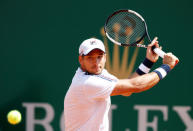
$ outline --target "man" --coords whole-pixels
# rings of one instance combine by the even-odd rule
[[[108,113],[111,103],[110,96],[121,95],[128,96],[132,94],[144,91],[149,89],[159,82],[170,70],[174,68],[176,61],[179,61],[175,56],[170,53],[166,54],[163,59],[163,65],[159,68],[150,73],[148,73],[151,67],[158,59],[158,55],[152,52],[152,46],[157,46],[155,47],[160,48],[158,44],[157,38],[155,38],[151,44],[147,48],[146,58],[133,75],[128,79],[118,79],[114,76],[108,73],[104,68],[106,60],[105,48],[103,42],[94,38],[83,41],[79,48],[79,60],[80,66],[76,72],[73,78],[72,82],[68,91],[65,97],[64,103],[64,107],[65,131],[108,131],[109,125],[108,117]]]

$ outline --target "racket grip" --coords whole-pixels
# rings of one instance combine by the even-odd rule
[[[154,48],[153,51],[158,55],[163,58],[164,58],[164,56],[166,53],[160,49],[158,48]]]
[[[153,50],[153,51],[161,57],[164,58],[164,56],[166,53],[160,49],[155,47]],[[179,60],[176,60],[175,63],[175,65],[179,63]]]

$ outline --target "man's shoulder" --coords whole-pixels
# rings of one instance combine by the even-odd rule
[[[95,77],[99,77],[98,78],[106,80],[112,82],[117,81],[117,78],[111,74],[109,73],[105,70],[104,72],[100,74],[95,76]]]
[[[102,76],[106,77],[104,78],[112,79],[112,81],[117,81],[118,79],[118,78],[110,73],[105,69],[104,68],[104,72],[100,75]]]
[[[107,81],[114,82],[118,80],[115,76],[111,74],[105,69],[103,69],[102,73],[97,75],[86,73],[88,72],[84,72],[79,68],[78,68],[75,75],[73,79],[73,81],[74,81],[78,82],[77,81],[81,83],[90,82],[88,81],[93,82],[95,83],[100,81],[102,82],[103,80]]]

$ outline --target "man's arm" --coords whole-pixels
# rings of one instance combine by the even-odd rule
[[[164,66],[162,69],[159,68],[155,70],[155,72],[148,73],[131,79],[120,79],[115,86],[114,90],[112,91],[111,96],[118,95],[122,95],[128,93],[138,93],[144,91],[145,91],[151,88],[159,82],[162,78],[162,74],[166,76],[167,72],[167,69],[164,69],[165,66],[167,68],[173,69],[175,67],[176,63],[176,61],[179,61],[179,59],[171,53],[168,53],[164,56],[163,61]]]
[[[111,92],[111,96],[117,95],[121,95],[129,93],[127,92],[133,93],[137,93],[147,90],[151,88],[158,83],[160,79],[159,79],[158,75],[154,72],[150,72],[152,73],[145,74],[141,76],[136,77],[131,79],[120,79],[117,83],[112,93]]]
[[[160,48],[158,42],[157,39],[159,38],[155,37],[153,40],[148,46],[146,53],[146,57],[152,64],[157,62],[157,61],[159,57],[157,54],[152,51],[152,47],[155,46],[157,47],[155,48],[159,48],[161,49],[161,46]],[[140,76],[137,72],[135,72],[130,76],[128,77],[130,78],[134,78]]]
[[[146,57],[152,64],[153,66],[153,63],[157,62],[157,61],[159,57],[159,56],[152,51],[152,46],[156,46],[156,47],[161,49],[159,46],[157,39],[159,38],[155,37],[151,44],[149,44],[146,52]],[[134,72],[133,74],[128,77],[130,79],[140,76],[137,72]],[[128,92],[124,94],[121,95],[125,96],[129,96],[133,93],[132,92]]]

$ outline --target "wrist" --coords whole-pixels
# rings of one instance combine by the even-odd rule
[[[152,56],[146,56],[147,59],[154,63],[156,63],[158,59],[154,56],[150,55]]]
[[[154,63],[154,62],[151,61],[147,58],[145,58],[145,59],[140,65],[136,71],[137,74],[142,75],[148,73],[149,73],[149,72],[152,67]]]
[[[164,65],[168,65],[172,71],[173,67],[171,64],[163,63]]]
[[[170,66],[166,64],[162,64],[159,68],[155,69],[153,72],[157,73],[158,77],[159,75],[160,80],[164,78],[165,76],[166,78],[166,76],[171,70]]]

